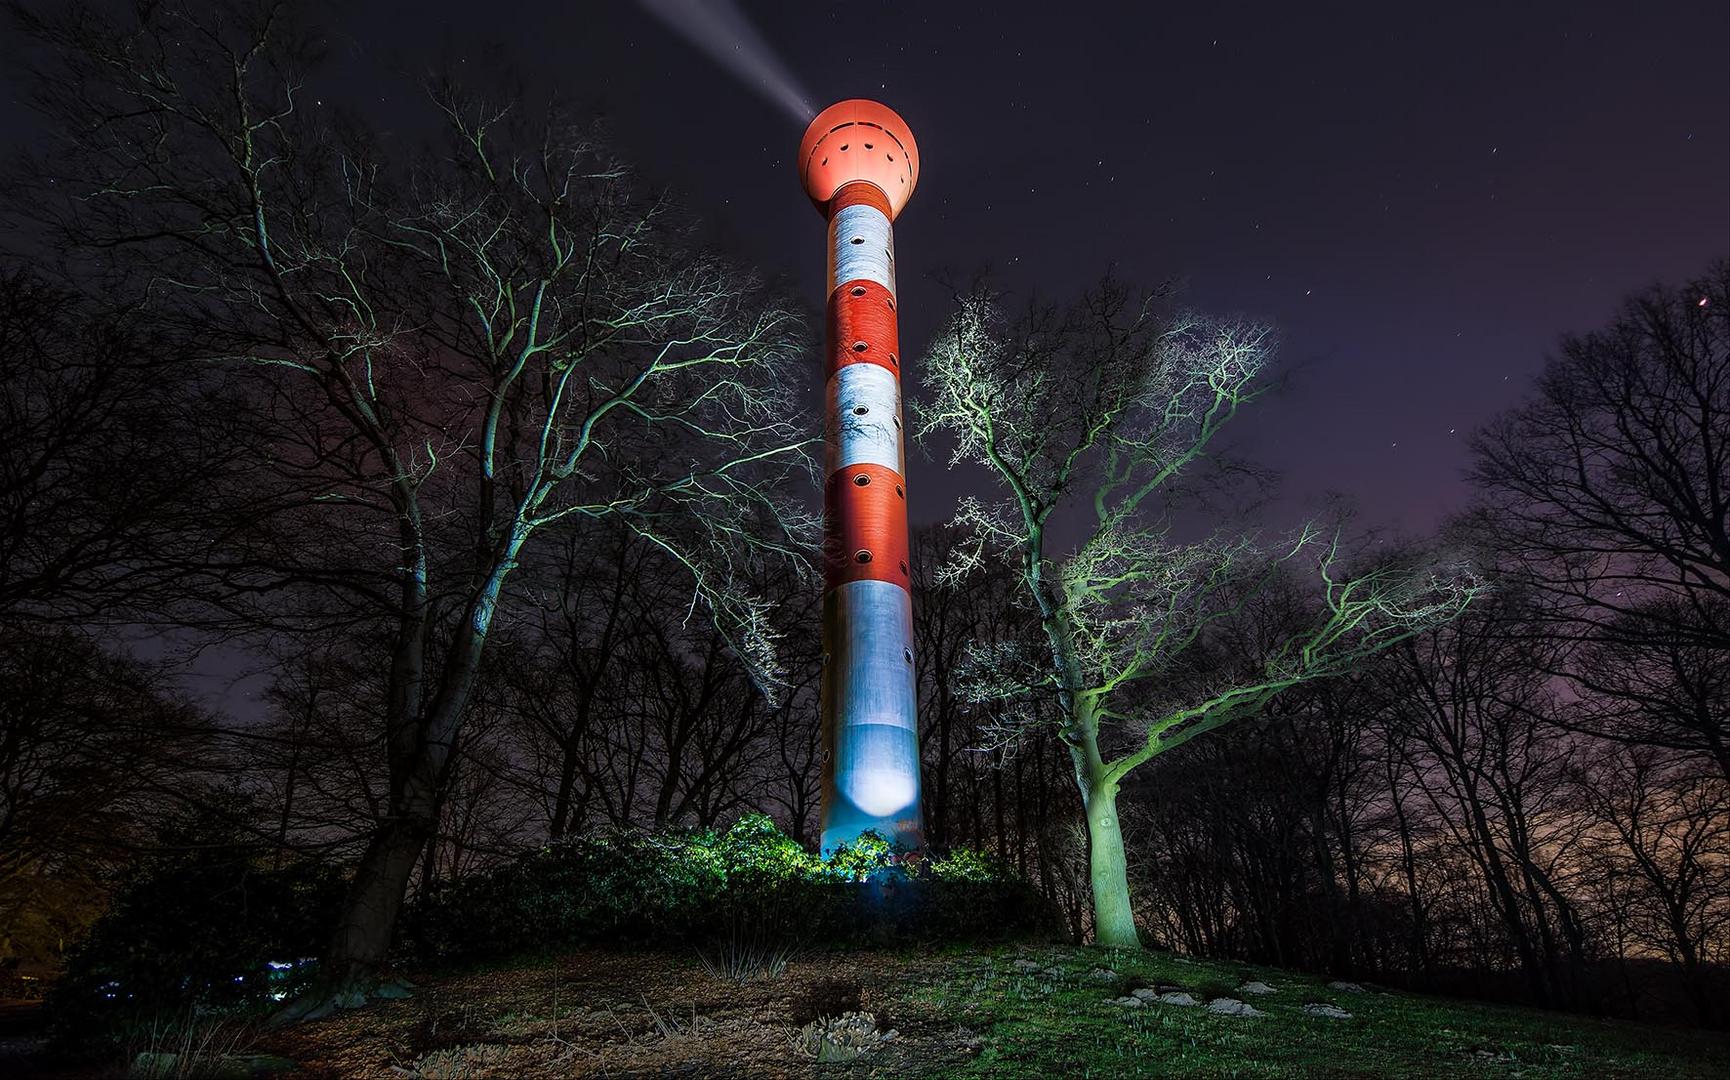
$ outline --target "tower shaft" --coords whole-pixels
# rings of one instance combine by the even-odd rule
[[[893,222],[915,190],[920,154],[903,118],[879,102],[854,98],[833,104],[812,120],[801,142],[798,162],[803,185],[828,224],[826,349],[825,585],[822,632],[824,656],[820,698],[825,752],[821,812],[824,851],[855,841],[867,829],[906,849],[922,847],[916,689],[897,324]]]
[[[855,181],[842,186],[826,204],[829,237],[827,324],[824,653],[821,700],[826,755],[822,809],[822,846],[828,851],[870,829],[905,848],[921,845],[919,761],[906,491],[891,206],[881,189],[869,182]]]

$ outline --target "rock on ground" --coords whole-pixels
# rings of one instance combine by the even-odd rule
[[[1180,1006],[1194,1006],[1200,1004],[1198,1000],[1187,992],[1167,992],[1159,995],[1157,1000],[1164,1004]]]
[[[1336,1005],[1329,1003],[1308,1003],[1303,1006],[1303,1012],[1308,1015],[1337,1019],[1350,1019],[1352,1014]]]
[[[1216,1014],[1246,1017],[1259,1017],[1267,1014],[1240,1000],[1228,998],[1216,998],[1209,1003],[1208,1009]]]
[[[1131,995],[1112,999],[1111,1003],[1118,1006],[1136,1008],[1145,1007],[1146,1003],[1141,997]]]
[[[1276,989],[1263,982],[1257,981],[1249,981],[1238,987],[1239,992],[1248,994],[1261,995],[1276,993]]]
[[[1104,983],[1116,981],[1119,977],[1118,973],[1112,970],[1105,968],[1095,968],[1086,975],[1086,978],[1091,981]]]
[[[1329,988],[1337,991],[1351,993],[1367,993],[1366,989],[1358,983],[1346,981],[1335,981],[1328,984]]]

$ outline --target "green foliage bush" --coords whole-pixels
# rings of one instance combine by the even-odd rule
[[[763,815],[748,815],[726,830],[597,833],[552,843],[505,867],[444,886],[419,901],[409,915],[405,942],[420,958],[481,958],[584,942],[700,943],[743,933],[813,944],[892,941],[975,940],[1049,934],[1057,922],[1045,898],[980,852],[957,851],[932,859],[909,858],[872,833],[826,858],[807,852]]]

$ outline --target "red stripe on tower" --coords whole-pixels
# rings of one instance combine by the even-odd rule
[[[866,362],[879,364],[899,374],[899,347],[897,322],[893,298],[886,286],[872,280],[855,280],[836,287],[829,299],[827,312],[828,374],[847,364]]]

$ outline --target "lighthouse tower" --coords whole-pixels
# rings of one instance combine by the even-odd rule
[[[825,581],[821,710],[826,754],[822,806],[822,847],[828,852],[870,830],[905,848],[921,847],[920,782],[904,449],[892,223],[912,195],[919,172],[918,150],[907,124],[891,109],[872,101],[855,98],[832,105],[817,116],[801,140],[798,162],[805,190],[828,223],[826,381]]]

